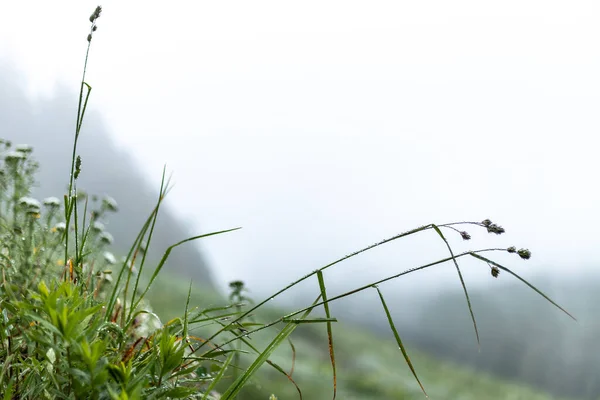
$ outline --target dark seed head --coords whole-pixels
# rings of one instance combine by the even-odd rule
[[[530,259],[531,255],[531,252],[527,249],[519,249],[517,252],[517,253],[521,258],[526,260]]]
[[[242,288],[244,286],[244,282],[239,280],[235,280],[237,281],[233,281],[229,283],[230,288]]]
[[[500,271],[498,267],[495,266],[491,268],[491,274],[494,278],[498,278]]]
[[[77,156],[75,167],[74,179],[78,179],[81,169],[82,161],[81,156]]]
[[[102,10],[102,7],[101,6],[97,6],[93,14],[90,16],[89,21],[92,23],[94,23],[97,18],[99,18]]]
[[[490,233],[501,234],[505,232],[505,229],[498,225],[492,223],[488,226],[487,227],[488,232]]]

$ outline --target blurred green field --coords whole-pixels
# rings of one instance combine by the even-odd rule
[[[391,399],[421,399],[425,398],[405,362],[391,332],[386,336],[378,336],[366,330],[341,322],[333,323],[333,332],[338,378],[337,399],[361,399],[384,400]],[[533,400],[568,399],[550,396],[518,383],[505,380],[445,361],[438,360],[420,352],[408,345],[407,349],[420,378],[431,399],[440,400]],[[303,399],[331,399],[333,395],[332,373],[327,344],[326,328],[324,324],[303,324],[291,335],[296,352],[293,378],[302,391]],[[151,290],[149,299],[153,308],[163,321],[183,314],[189,283],[162,275]],[[300,398],[296,389],[280,372],[265,364],[255,380],[242,392],[241,400],[267,400],[271,394],[275,394],[279,400]],[[189,306],[200,305],[205,307],[227,304],[221,295],[209,290],[194,286]],[[292,365],[293,354],[290,346],[286,345],[278,349],[270,359],[289,372]],[[275,333],[274,327],[262,334],[254,334],[251,338],[252,343],[261,351]],[[256,317],[263,322],[271,321],[287,312],[273,307],[266,307]],[[247,362],[252,358],[246,357],[243,361]],[[401,336],[403,329],[398,326]]]

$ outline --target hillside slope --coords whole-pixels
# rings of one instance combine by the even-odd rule
[[[403,358],[389,328],[379,334],[350,323],[344,318],[334,312],[339,321],[333,324],[333,330],[338,380],[338,399],[353,400],[425,399]],[[408,352],[420,378],[432,400],[560,400],[568,397],[554,396],[527,386],[514,379],[507,379],[494,374],[459,365],[455,362],[442,360],[418,350],[416,346],[408,345]],[[292,337],[296,352],[293,377],[301,389],[304,399],[332,399],[332,376],[327,341],[326,327],[321,324],[305,324],[297,328]],[[299,398],[295,387],[279,372],[265,364],[251,384],[246,387],[241,398],[245,400],[265,400],[273,393],[281,400]],[[154,309],[164,321],[183,314],[189,283],[170,279],[159,279],[149,298]],[[224,300],[213,292],[196,289],[192,293],[190,307],[200,304],[202,308],[226,304]],[[282,345],[270,359],[287,371],[291,370],[293,354],[289,345]],[[274,320],[290,311],[268,305],[257,313],[258,320],[265,322]],[[250,339],[256,347],[263,350],[276,333],[274,328],[265,333],[252,335]],[[465,321],[465,331],[472,327],[469,321]],[[447,338],[446,345],[451,347],[453,339]],[[487,347],[493,349],[497,346],[490,342]],[[381,310],[377,307],[372,314],[378,314]],[[401,336],[405,330],[398,325]],[[474,347],[471,341],[470,353]]]
[[[77,95],[58,90],[52,98],[33,102],[26,97],[19,74],[0,63],[0,122],[0,137],[11,141],[15,144],[27,144],[34,147],[34,156],[41,166],[35,177],[41,184],[32,195],[40,199],[49,196],[62,197],[66,192],[69,176],[77,101]],[[114,253],[126,253],[155,204],[160,189],[150,185],[132,159],[131,155],[119,149],[111,139],[99,116],[91,113],[86,116],[78,147],[83,163],[82,173],[79,180],[79,188],[90,194],[109,195],[117,201],[120,211],[108,221],[107,229],[115,238]],[[165,271],[171,271],[209,287],[214,287],[213,277],[198,244],[191,243],[178,249],[172,253],[165,267]],[[161,210],[149,255],[151,259],[158,260],[168,246],[178,241],[198,233],[190,230],[188,225],[174,214],[167,197],[165,205]]]

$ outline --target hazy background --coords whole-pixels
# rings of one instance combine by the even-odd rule
[[[572,312],[590,316],[574,328],[555,310],[522,288],[506,288],[506,273],[496,282],[485,265],[465,261],[465,280],[482,296],[477,316],[494,317],[492,307],[505,307],[506,319],[487,324],[488,336],[515,318],[521,343],[497,347],[498,354],[521,355],[540,339],[529,328],[543,325],[538,309],[511,313],[528,301],[547,310],[563,332],[546,338],[543,354],[566,340],[562,354],[589,355],[589,365],[598,365],[588,346],[594,343],[590,328],[597,314],[592,297],[599,261],[597,228],[600,224],[597,149],[600,56],[598,52],[600,6],[596,2],[510,1],[495,5],[476,1],[380,2],[329,1],[281,2],[173,2],[159,8],[143,2],[106,1],[92,44],[87,80],[91,84],[90,119],[84,123],[81,144],[105,185],[130,171],[134,176],[121,183],[152,194],[158,190],[163,164],[174,174],[175,189],[169,195],[170,218],[181,221],[177,236],[242,226],[243,230],[202,242],[188,255],[208,269],[220,289],[233,279],[244,279],[256,294],[265,294],[345,254],[421,224],[490,218],[507,229],[499,238],[471,228],[472,242],[450,237],[457,249],[513,246],[530,248],[534,255],[528,263],[505,254],[496,258],[559,296],[557,300]],[[93,1],[65,1],[59,4],[14,2],[0,5],[1,136],[33,143],[38,157],[69,167],[59,148],[70,146],[76,100]],[[366,254],[325,273],[334,293],[446,256],[444,244],[431,232]],[[462,306],[459,337],[474,341],[462,297],[450,302],[442,288],[460,288],[454,268],[448,265],[381,286],[401,303],[410,296],[419,296],[438,305]],[[448,331],[430,339],[415,332],[412,338],[451,356],[465,353],[456,340],[456,353],[440,345]],[[420,309],[399,315],[422,326],[438,320]],[[585,382],[572,385],[587,394],[600,392],[594,371]],[[27,127],[40,118],[61,127],[44,133],[44,126]],[[352,310],[358,319],[368,311],[355,302]],[[587,279],[589,287],[574,298],[580,280]],[[484,293],[493,289],[499,296],[494,304]],[[372,292],[355,300],[377,299]],[[317,290],[315,281],[300,290]],[[549,386],[556,375],[539,384]],[[560,289],[570,283],[569,295]]]
[[[241,277],[251,285],[276,287],[356,248],[417,225],[435,221],[494,219],[508,230],[507,238],[494,238],[493,243],[530,247],[534,255],[528,270],[550,263],[568,273],[583,260],[592,264],[598,261],[596,228],[600,214],[593,211],[600,197],[596,179],[596,143],[600,56],[594,47],[600,34],[597,2],[512,1],[494,5],[473,1],[392,2],[310,1],[297,4],[277,2],[174,2],[158,7],[142,2],[103,1],[104,10],[93,43],[87,80],[93,87],[90,110],[100,112],[111,138],[133,158],[156,186],[165,162],[177,182],[171,196],[175,212],[202,232],[238,226],[245,229],[203,245],[220,283]],[[3,4],[0,14],[0,51],[2,62],[16,68],[31,98],[52,97],[58,87],[77,92],[90,16],[96,2],[72,1],[53,5],[44,2]],[[377,252],[365,257],[370,272],[386,272],[402,263],[411,264],[415,253],[431,247],[424,237],[417,246],[398,246],[393,253]]]

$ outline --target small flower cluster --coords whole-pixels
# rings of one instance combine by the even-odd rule
[[[59,199],[56,197],[48,197],[43,200],[44,205],[50,208],[55,208],[60,207],[61,204]]]
[[[112,212],[117,212],[118,210],[118,205],[116,201],[111,197],[109,196],[105,196],[102,201],[102,208]]]
[[[21,197],[18,201],[20,206],[24,208],[26,214],[34,218],[40,218],[40,211],[41,205],[39,201],[33,198],[29,197]]]
[[[5,160],[9,162],[15,162],[24,159],[33,151],[33,147],[29,145],[25,144],[18,144],[20,145],[15,145],[14,150],[9,152],[5,155]],[[10,148],[11,145],[10,142],[2,141],[6,144],[6,148]]]

